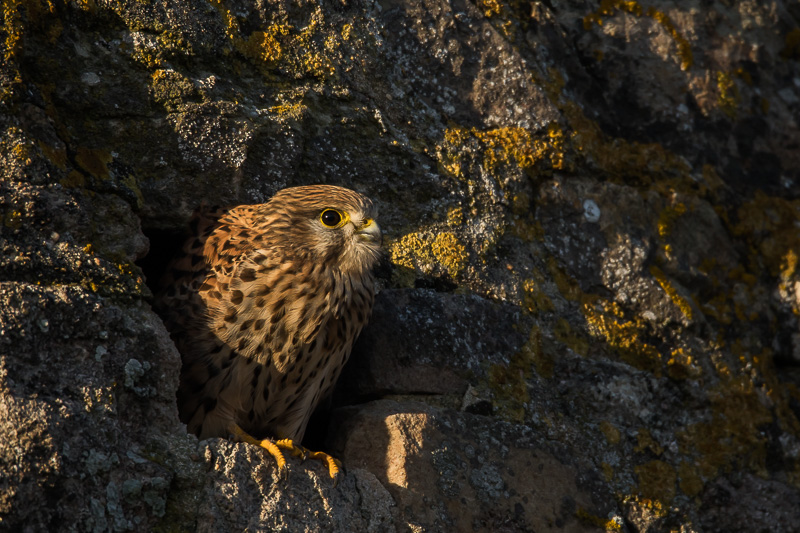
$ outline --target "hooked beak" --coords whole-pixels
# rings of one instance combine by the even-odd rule
[[[382,242],[382,234],[379,225],[372,219],[365,219],[356,233],[358,236],[359,240],[373,242],[377,242],[379,246]]]

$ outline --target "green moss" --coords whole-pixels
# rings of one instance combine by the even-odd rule
[[[640,428],[637,433],[637,444],[634,448],[634,451],[641,453],[649,451],[657,456],[661,456],[663,453],[663,448],[652,436],[648,428]]]
[[[39,140],[38,145],[43,155],[53,164],[61,170],[66,170],[67,166],[67,152],[65,147],[57,148],[51,146],[43,141]]]
[[[700,494],[703,489],[704,485],[702,478],[698,475],[697,468],[697,465],[691,462],[683,461],[679,464],[677,471],[680,489],[689,497],[694,497]]]
[[[732,222],[728,217],[724,218],[735,236],[744,238],[749,246],[750,264],[756,267],[760,263],[764,263],[770,275],[778,277],[784,272],[789,252],[800,250],[800,234],[797,230],[797,226],[800,222],[800,200],[793,200],[767,195],[761,191],[757,191],[753,199],[739,207],[735,215],[736,222]]]
[[[48,43],[54,43],[64,29],[59,20],[51,16],[56,11],[56,7],[51,1],[29,0],[2,0],[0,7],[2,11],[2,26],[0,26],[0,37],[3,41],[2,53],[5,79],[3,85],[0,89],[0,101],[7,102],[13,96],[15,87],[22,83],[18,63],[23,51],[25,33],[32,32],[44,37]]]
[[[586,356],[589,351],[589,342],[583,334],[573,329],[565,318],[560,317],[553,328],[554,337],[560,342],[567,346],[574,352],[582,356]]]
[[[620,431],[610,422],[605,420],[599,423],[599,428],[601,432],[602,432],[609,444],[616,445],[620,443],[621,437]]]
[[[109,151],[104,149],[98,149],[82,147],[78,147],[76,151],[75,162],[84,170],[94,177],[106,180],[111,176],[107,165],[113,161],[113,157]]]
[[[641,496],[648,500],[659,502],[661,507],[666,507],[671,503],[676,494],[677,475],[674,468],[669,464],[660,460],[654,460],[647,463],[635,466],[634,469],[639,481],[638,490]]]
[[[538,327],[533,327],[530,333],[528,342],[516,353],[511,358],[508,365],[496,364],[491,366],[488,373],[489,387],[493,394],[493,407],[496,415],[509,421],[518,422],[523,422],[525,418],[526,405],[530,400],[527,381],[532,375],[532,369],[534,365],[539,374],[547,378],[552,377],[553,369],[553,361],[544,352],[542,348],[541,333]]]
[[[800,59],[800,28],[796,27],[788,31],[784,39],[784,46],[780,52],[781,57],[786,60],[796,60]]]
[[[712,409],[712,416],[711,420],[690,425],[677,434],[679,447],[682,453],[695,456],[698,475],[705,480],[712,479],[722,472],[742,469],[766,475],[767,438],[761,428],[773,422],[773,416],[760,399],[758,391],[748,376],[728,378],[711,392],[710,397]]]
[[[586,298],[577,281],[562,270],[559,266],[557,260],[552,256],[548,256],[547,261],[548,272],[555,283],[559,291],[564,298],[571,301],[584,301]]]

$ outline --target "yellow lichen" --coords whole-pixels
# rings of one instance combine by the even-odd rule
[[[288,25],[285,15],[277,15],[278,20],[261,30],[254,31],[243,37],[238,20],[224,4],[222,0],[209,0],[220,14],[226,29],[226,34],[235,50],[266,74],[279,65],[283,68],[294,73],[322,77],[335,74],[335,66],[331,53],[338,49],[342,42],[350,37],[353,27],[344,27],[341,36],[337,34],[321,35],[318,10],[310,14],[308,24],[304,27]]]
[[[4,225],[10,229],[15,230],[19,229],[22,225],[22,212],[16,209],[11,209],[5,212],[3,221]]]
[[[744,239],[750,247],[752,270],[765,263],[771,276],[780,277],[784,269],[787,253],[791,250],[800,250],[800,231],[796,230],[800,222],[800,200],[790,200],[774,196],[768,196],[761,191],[757,191],[754,198],[740,207],[736,213],[737,223],[731,226],[733,234]]]
[[[170,112],[176,111],[185,99],[196,92],[195,88],[190,80],[176,71],[169,69],[157,69],[151,74],[150,87],[154,100],[162,104]]]
[[[670,357],[667,362],[667,372],[670,377],[674,379],[688,379],[686,378],[696,379],[702,375],[702,369],[697,364],[694,357],[683,348],[677,348],[671,351]]]
[[[651,274],[656,280],[669,297],[672,302],[677,306],[685,317],[691,321],[693,318],[693,308],[689,301],[678,292],[678,291],[662,270],[655,265],[651,265],[649,270]]]
[[[693,61],[693,54],[688,40],[679,33],[675,27],[673,22],[665,13],[658,11],[651,6],[647,11],[647,15],[655,20],[668,32],[675,42],[678,49],[678,53],[681,69],[685,71],[692,67]]]
[[[245,39],[241,38],[237,35],[233,40],[234,45],[238,51],[248,58],[271,65],[278,62],[284,53],[279,39],[289,34],[291,27],[286,24],[272,24],[264,31],[254,31]]]
[[[651,7],[645,11],[639,2],[631,0],[601,0],[599,8],[594,12],[587,15],[583,18],[583,25],[585,30],[590,30],[594,24],[600,26],[604,25],[602,17],[612,17],[618,11],[626,12],[636,17],[646,16],[652,18],[666,30],[676,44],[680,66],[683,71],[687,70],[693,65],[693,54],[688,40],[678,32],[674,24],[668,15]]]
[[[794,275],[796,271],[798,263],[798,257],[797,252],[793,249],[788,249],[781,259],[780,266],[780,276],[781,280],[786,281],[790,280]]]
[[[453,233],[447,232],[436,233],[430,232],[418,232],[405,235],[400,240],[390,244],[389,249],[392,262],[397,265],[413,269],[419,269],[427,273],[432,273],[438,265],[452,278],[456,278],[466,265],[468,257],[466,248]]]
[[[19,143],[14,146],[11,150],[11,154],[21,166],[26,166],[32,164],[31,153],[31,146],[27,143]]]
[[[554,308],[553,304],[549,297],[543,292],[542,285],[544,281],[544,277],[538,271],[534,271],[535,279],[527,279],[522,282],[523,294],[523,307],[530,312],[535,313],[550,311]]]
[[[449,227],[456,227],[460,226],[464,224],[464,215],[463,208],[459,206],[448,209],[446,217],[446,222]]]
[[[676,220],[681,216],[686,213],[687,209],[683,203],[676,203],[678,204],[671,205],[661,211],[657,224],[658,233],[661,238],[665,238],[669,235]]]
[[[484,14],[487,18],[501,13],[501,5],[498,0],[479,0],[480,4],[484,10]]]
[[[615,533],[621,531],[623,524],[621,520],[609,519],[610,518],[595,515],[583,508],[579,508],[575,511],[575,515],[580,522],[593,528],[600,528],[609,533]]]
[[[550,69],[551,79],[536,79],[537,84],[543,88],[551,101],[558,103],[558,107],[568,119],[572,129],[564,153],[571,153],[584,158],[584,165],[596,168],[604,174],[608,180],[621,183],[648,186],[657,191],[662,191],[666,194],[671,194],[678,190],[686,190],[695,195],[696,182],[690,176],[691,168],[683,158],[663,148],[660,144],[632,142],[619,138],[609,138],[596,122],[586,117],[581,107],[561,94],[564,84],[561,74],[556,69]]]
[[[434,239],[431,247],[434,257],[447,271],[451,277],[455,277],[459,274],[466,264],[468,256],[465,247],[453,233],[445,232],[437,235]]]
[[[551,123],[544,134],[535,135],[527,129],[515,127],[501,128],[483,131],[476,128],[469,129],[458,127],[448,128],[445,132],[442,146],[439,147],[440,165],[444,171],[455,177],[464,179],[464,146],[472,139],[478,140],[483,169],[493,174],[498,174],[501,168],[508,165],[514,165],[526,171],[541,167],[540,170],[565,169],[565,146],[566,136],[557,123]],[[498,179],[498,183],[502,184],[503,179]]]
[[[639,369],[650,371],[657,376],[661,376],[661,355],[655,347],[641,340],[646,326],[641,318],[629,321],[624,319],[624,314],[619,305],[614,302],[600,299],[595,303],[584,303],[582,309],[590,333],[605,340],[618,354],[622,360]]]
[[[718,92],[718,97],[717,101],[720,108],[730,119],[735,119],[741,98],[738,88],[735,83],[731,74],[724,72],[717,72],[716,76]]]
[[[269,108],[270,113],[273,113],[279,121],[284,121],[288,119],[295,120],[300,120],[304,115],[308,109],[308,107],[300,101],[290,102],[273,106]]]

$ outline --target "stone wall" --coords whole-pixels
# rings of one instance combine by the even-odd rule
[[[2,2],[0,97],[0,530],[17,531],[641,531],[795,531],[800,523],[800,268],[800,10],[796,2],[539,1],[495,0],[210,0],[206,1],[10,0]],[[334,487],[321,464],[290,459],[288,478],[279,480],[272,458],[247,445],[216,439],[198,443],[178,421],[175,397],[180,359],[151,303],[150,285],[166,263],[191,212],[200,204],[260,203],[283,187],[318,182],[344,185],[370,195],[379,207],[387,251],[373,321],[360,339],[328,412],[316,417],[310,443],[340,456],[348,472]]]

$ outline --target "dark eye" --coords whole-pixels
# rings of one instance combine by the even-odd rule
[[[342,219],[342,215],[338,211],[331,209],[327,209],[322,212],[320,216],[320,220],[322,224],[328,227],[336,227],[340,223]]]

